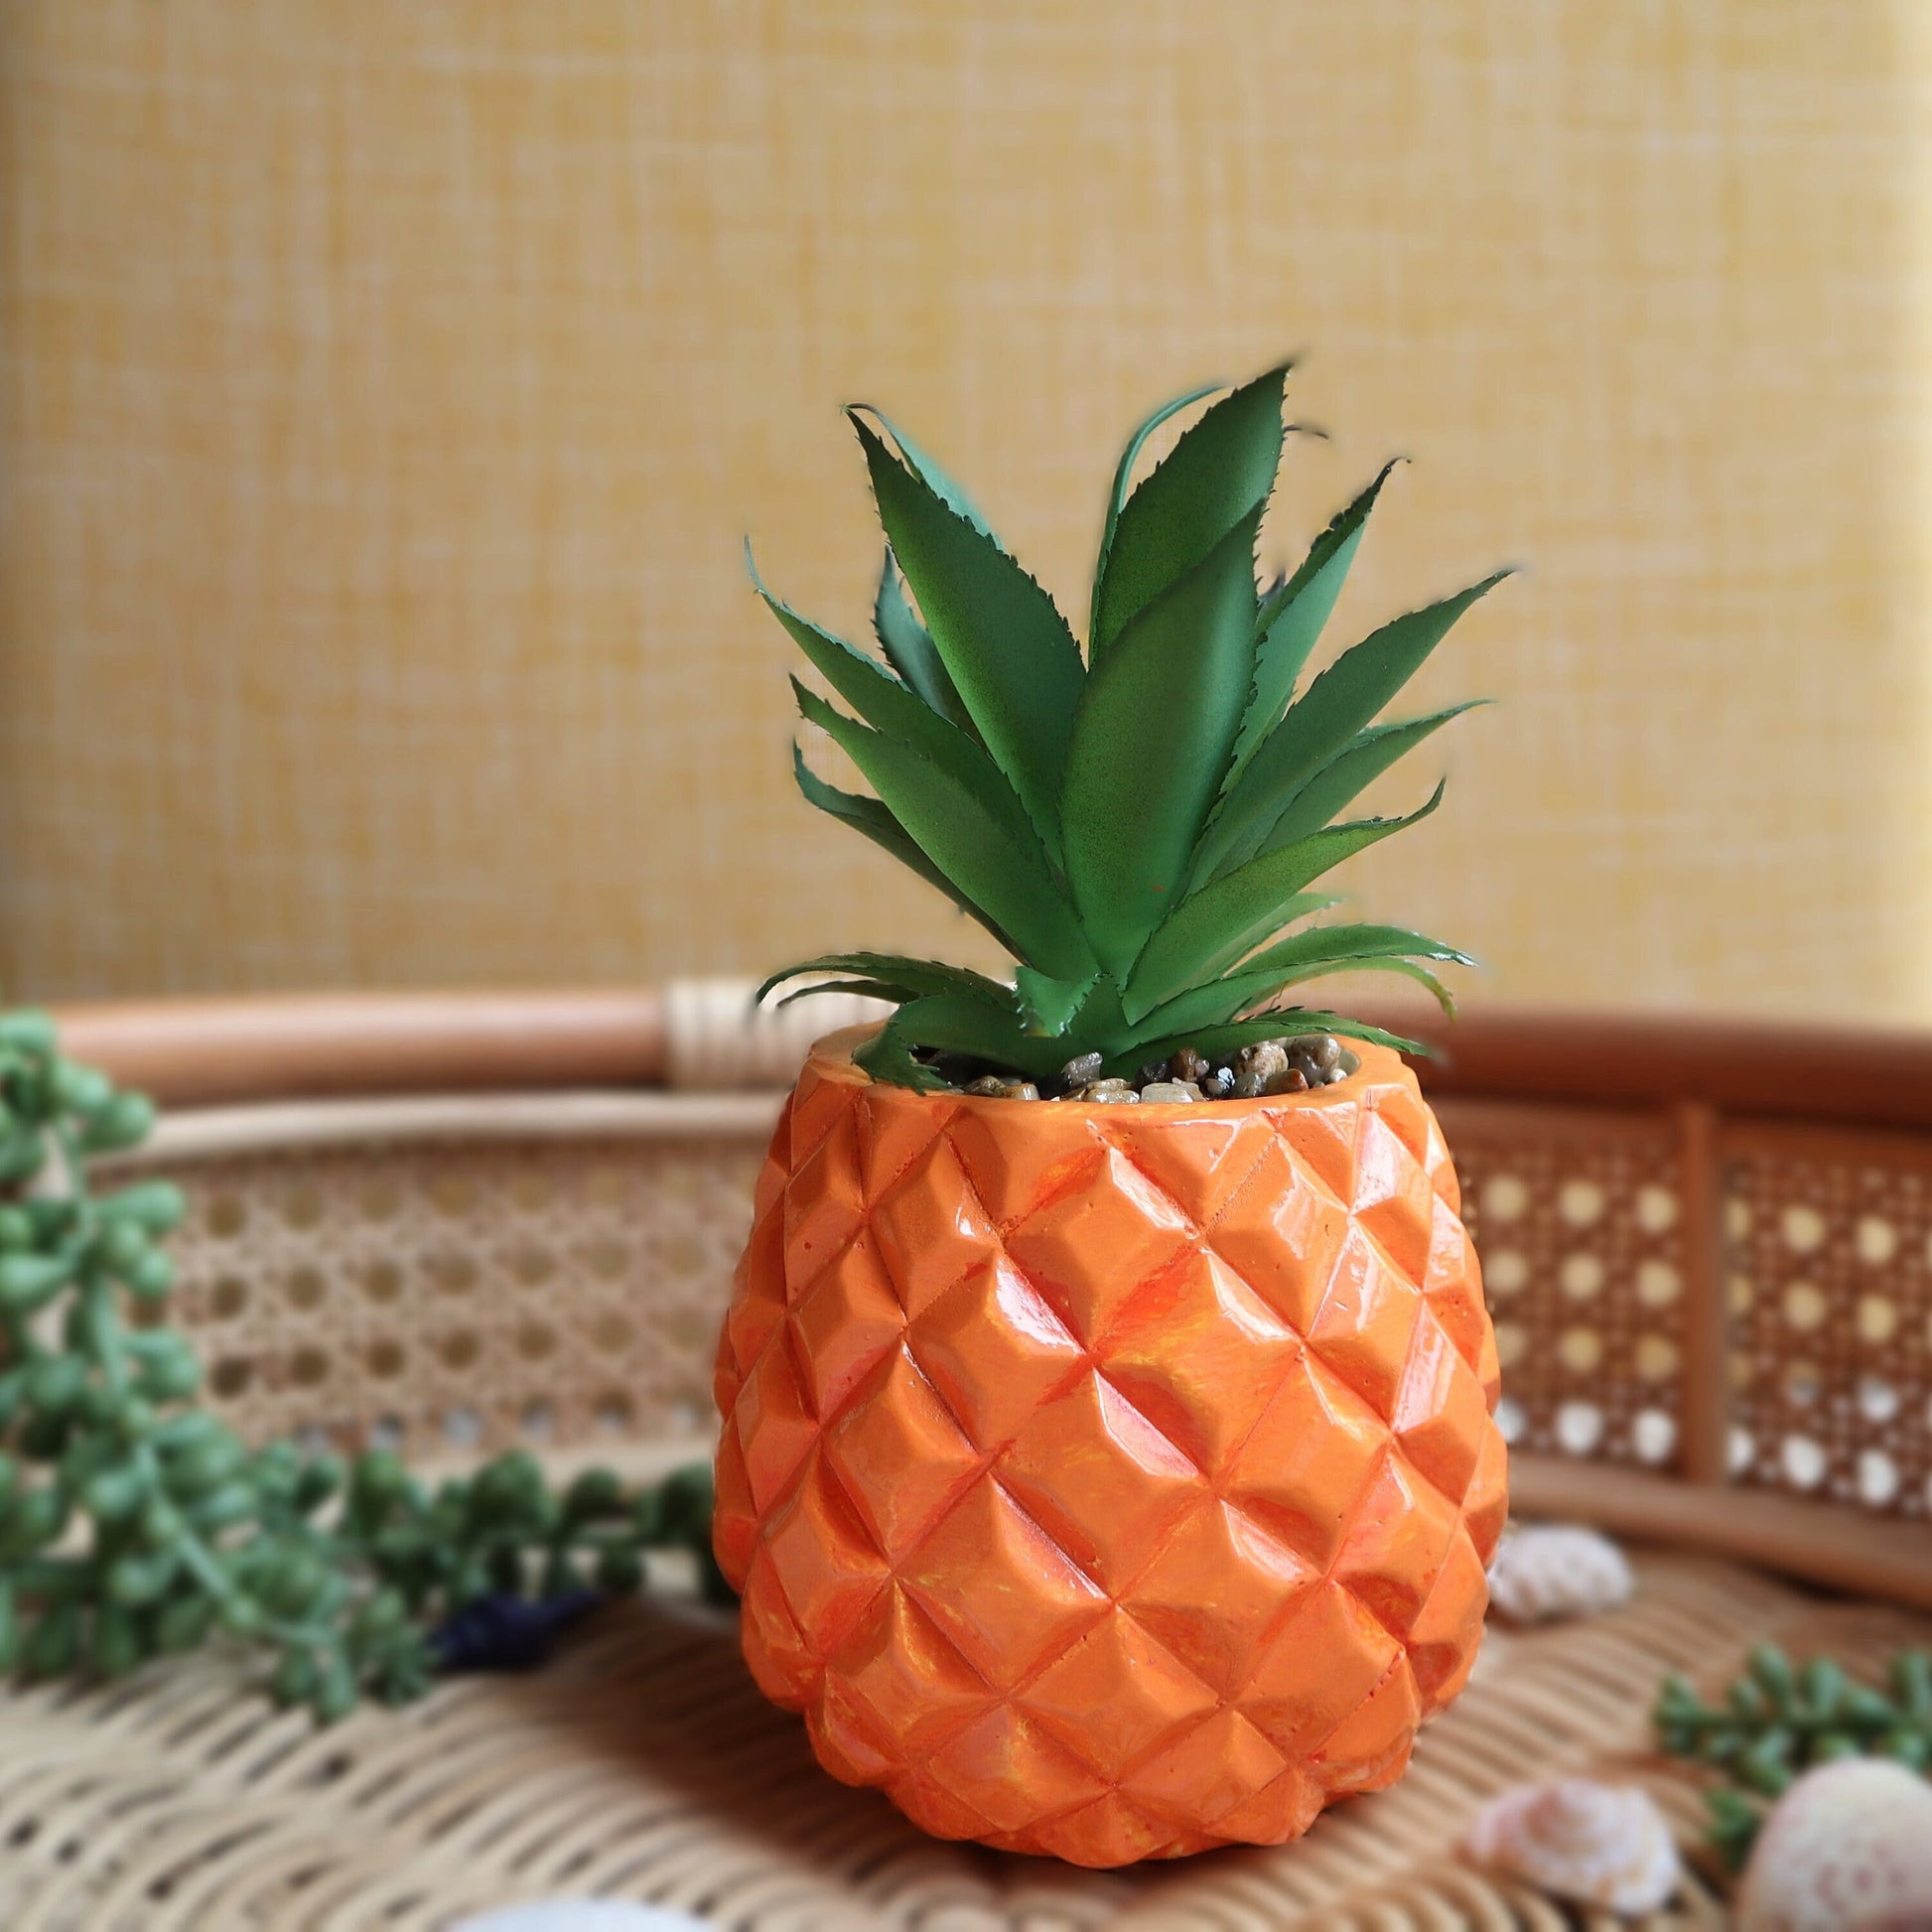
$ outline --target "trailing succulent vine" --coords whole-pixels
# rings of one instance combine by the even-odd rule
[[[1742,1868],[1768,1803],[1783,1793],[1799,1774],[1817,1764],[1854,1756],[1887,1757],[1921,1773],[1932,1767],[1932,1654],[1904,1651],[1892,1658],[1885,1692],[1855,1682],[1832,1660],[1818,1657],[1798,1667],[1775,1646],[1761,1645],[1752,1650],[1744,1670],[1717,1705],[1704,1705],[1688,1680],[1674,1673],[1663,1681],[1653,1718],[1664,1752],[1710,1766],[1731,1782],[1709,1792],[1713,1842],[1732,1870]]]
[[[138,1146],[153,1125],[151,1103],[62,1056],[45,1015],[0,1016],[0,1669],[42,1680],[79,1670],[110,1678],[222,1633],[273,1652],[269,1686],[280,1701],[338,1720],[365,1695],[396,1705],[423,1693],[438,1669],[532,1647],[514,1601],[582,1604],[589,1592],[629,1592],[643,1582],[647,1550],[692,1551],[711,1592],[724,1588],[710,1558],[711,1475],[702,1465],[678,1471],[657,1486],[629,1490],[607,1468],[586,1470],[558,1494],[533,1456],[514,1451],[430,1489],[391,1451],[308,1455],[287,1442],[252,1449],[197,1403],[202,1367],[189,1338],[159,1319],[175,1276],[163,1242],[185,1211],[179,1188],[151,1178],[96,1192],[89,1163]]]

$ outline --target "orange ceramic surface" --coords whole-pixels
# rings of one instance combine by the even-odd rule
[[[1439,1127],[1398,1056],[1369,1045],[1346,1083],[1304,1095],[1199,1106],[1109,1105],[930,1095],[873,1082],[852,1063],[853,1034],[822,1041],[804,1069],[773,1138],[719,1353],[718,1560],[744,1597],[744,1650],[767,1695],[804,1714],[819,1760],[840,1779],[880,1787],[928,1832],[1100,1865],[1298,1836],[1331,1798],[1388,1785],[1406,1766],[1417,1726],[1457,1694],[1473,1661],[1505,1499],[1494,1344]]]

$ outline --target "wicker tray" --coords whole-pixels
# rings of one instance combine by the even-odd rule
[[[1596,1519],[1650,1537],[1636,1601],[1615,1614],[1543,1634],[1492,1631],[1470,1693],[1425,1735],[1399,1787],[1334,1811],[1300,1845],[1100,1875],[922,1839],[878,1797],[841,1788],[813,1766],[800,1727],[750,1687],[729,1621],[674,1593],[607,1611],[538,1676],[451,1683],[407,1714],[365,1713],[327,1733],[270,1707],[222,1654],[160,1666],[110,1689],[0,1693],[0,1925],[42,1932],[447,1926],[468,1911],[535,1896],[594,1893],[678,1905],[725,1927],[1558,1927],[1579,1921],[1464,1868],[1453,1847],[1481,1799],[1539,1771],[1594,1766],[1650,1785],[1690,1848],[1702,1830],[1696,1786],[1646,1754],[1647,1709],[1666,1668],[1718,1682],[1759,1638],[1830,1653],[1867,1676],[1900,1644],[1932,1641],[1932,1558],[1923,1521],[1932,1466],[1932,1054],[1921,1041],[1772,1039],[1688,1029],[1499,1020],[1468,1026],[1436,1085],[1506,1332],[1518,1506]],[[741,988],[686,986],[668,996],[309,1003],[70,1015],[69,1045],[177,1104],[143,1161],[188,1184],[178,1312],[211,1363],[213,1401],[249,1434],[399,1443],[420,1459],[526,1442],[560,1465],[602,1458],[641,1471],[707,1449],[709,1353],[762,1140],[807,1032],[847,1014],[748,1029]],[[1766,1075],[1800,1046],[1840,1069],[1831,1117],[1792,1122]],[[1701,1863],[1664,1925],[1723,1924],[1716,1872]],[[1726,1556],[1891,1601],[1834,1601]]]
[[[1103,1927],[1239,1928],[1551,1928],[1618,1922],[1571,1915],[1464,1867],[1453,1849],[1474,1807],[1518,1779],[1587,1767],[1646,1785],[1690,1851],[1700,1835],[1701,1803],[1692,1783],[1644,1753],[1651,1689],[1668,1667],[1718,1681],[1759,1637],[1833,1654],[1865,1675],[1896,1645],[1932,1639],[1926,1619],[1873,1605],[1826,1606],[1790,1587],[1721,1562],[1653,1551],[1639,1557],[1639,1595],[1620,1612],[1543,1633],[1490,1632],[1472,1688],[1420,1741],[1411,1771],[1393,1791],[1330,1811],[1302,1843],[1102,1874],[924,1839],[878,1796],[838,1786],[813,1765],[799,1724],[765,1704],[744,1674],[730,1618],[683,1599],[612,1607],[541,1674],[451,1683],[403,1715],[369,1711],[325,1733],[248,1693],[233,1661],[211,1657],[156,1668],[107,1692],[12,1696],[3,1708],[8,1773],[0,1802],[0,1919],[14,1932],[207,1932],[259,1927],[320,1932],[444,1928],[466,1910],[558,1893],[612,1895],[675,1906],[742,1932],[872,1927],[940,1932],[1082,1932]],[[1713,1871],[1697,1856],[1679,1903],[1647,1924],[1684,1928],[1725,1923]]]

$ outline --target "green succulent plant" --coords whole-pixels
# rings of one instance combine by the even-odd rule
[[[1266,591],[1257,586],[1255,544],[1283,451],[1283,366],[1215,401],[1137,487],[1136,465],[1152,434],[1212,391],[1196,390],[1157,409],[1126,446],[1107,501],[1083,653],[1067,621],[955,483],[877,411],[851,409],[889,547],[874,614],[880,656],[853,648],[758,586],[759,594],[845,708],[793,680],[800,715],[846,752],[876,795],[839,790],[794,755],[797,782],[808,801],[863,833],[954,900],[1014,956],[1013,984],[953,965],[875,952],[831,953],[784,969],[763,990],[808,973],[897,1003],[897,1012],[859,1056],[874,1077],[916,1087],[943,1084],[914,1049],[949,1050],[1043,1078],[1072,1057],[1098,1050],[1110,1075],[1189,1044],[1212,1056],[1293,1028],[1414,1045],[1331,1012],[1279,1011],[1288,990],[1336,971],[1383,970],[1416,978],[1449,1003],[1431,965],[1470,963],[1456,948],[1418,932],[1383,924],[1311,922],[1337,901],[1310,891],[1334,865],[1434,811],[1443,787],[1405,817],[1339,819],[1368,783],[1468,705],[1389,724],[1377,718],[1459,617],[1507,572],[1382,625],[1296,693],[1390,470],[1384,469],[1318,535],[1298,570]]]
[[[631,1591],[644,1582],[648,1550],[688,1551],[714,1594],[724,1587],[710,1555],[711,1473],[701,1464],[632,1490],[607,1469],[587,1470],[557,1492],[533,1456],[514,1450],[430,1488],[391,1451],[307,1455],[287,1442],[251,1447],[197,1403],[203,1369],[189,1338],[159,1319],[175,1276],[164,1242],[185,1211],[178,1188],[150,1178],[96,1192],[89,1172],[94,1159],[138,1146],[154,1120],[148,1100],[64,1057],[45,1014],[0,1014],[0,1675],[114,1677],[220,1632],[268,1648],[272,1694],[334,1721],[366,1695],[397,1704],[421,1694],[451,1654],[447,1625],[481,1598]]]
[[[1652,1717],[1663,1753],[1700,1763],[1730,1781],[1707,1792],[1712,1842],[1733,1871],[1743,1865],[1767,1807],[1810,1767],[1849,1756],[1886,1757],[1922,1774],[1932,1767],[1932,1654],[1904,1650],[1890,1659],[1884,1691],[1853,1681],[1836,1661],[1820,1656],[1797,1666],[1775,1645],[1754,1646],[1743,1670],[1717,1704],[1705,1705],[1688,1679],[1674,1672],[1662,1681]]]

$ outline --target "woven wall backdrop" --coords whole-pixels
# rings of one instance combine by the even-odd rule
[[[1296,444],[1266,547],[1284,558],[1390,453],[1410,453],[1340,613],[1343,633],[1513,558],[1531,569],[1471,617],[1418,696],[1495,695],[1387,796],[1414,800],[1447,762],[1449,807],[1368,862],[1364,902],[1470,944],[1508,996],[1815,1009],[1932,1020],[1931,571],[1932,41],[1918,0],[1718,0],[1696,8],[1392,0],[1009,0],[963,9],[864,0],[380,5],[380,0],[17,0],[0,11],[0,983],[35,995],[303,984],[622,979],[765,965],[837,940],[984,950],[923,891],[790,793],[785,640],[752,603],[738,549],[749,529],[772,584],[814,614],[862,626],[878,551],[842,398],[879,400],[970,482],[1017,549],[1076,608],[1118,441],[1161,395],[1301,348],[1294,407],[1334,437]]]

